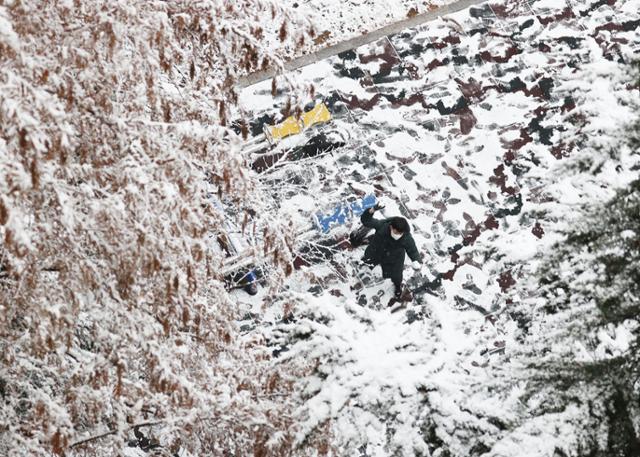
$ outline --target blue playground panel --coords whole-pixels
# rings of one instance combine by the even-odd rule
[[[370,194],[355,202],[342,202],[329,214],[316,213],[315,217],[317,228],[324,233],[328,233],[333,226],[343,224],[354,217],[360,216],[367,209],[374,206],[377,202],[375,195]]]

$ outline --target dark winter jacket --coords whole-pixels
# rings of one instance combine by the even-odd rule
[[[361,221],[366,227],[370,227],[376,230],[365,251],[363,260],[368,263],[381,265],[384,278],[401,278],[404,264],[405,252],[407,253],[412,261],[421,261],[421,257],[416,247],[415,242],[411,234],[407,232],[398,240],[392,238],[390,232],[390,219],[381,220],[375,219],[369,211],[365,211],[361,217]]]

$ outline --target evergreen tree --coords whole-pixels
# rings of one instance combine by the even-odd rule
[[[554,425],[557,434],[563,429],[571,431],[565,434],[563,444],[557,446],[555,456],[574,455],[588,457],[628,457],[640,455],[640,360],[638,354],[640,342],[640,180],[636,178],[616,190],[611,198],[584,204],[576,216],[567,216],[563,239],[542,255],[537,269],[529,284],[530,297],[517,312],[519,319],[528,323],[523,327],[522,357],[515,364],[523,363],[521,374],[528,384],[528,392],[523,398],[527,407],[524,418],[515,432],[529,433],[541,419]],[[598,138],[590,142],[585,153],[570,161],[562,170],[582,176],[585,182],[615,181],[616,177],[602,175],[622,168],[619,151],[602,147],[608,141]],[[615,141],[619,150],[625,149],[633,159],[629,171],[637,174],[640,120],[631,121],[625,139]],[[601,132],[605,137],[612,132]]]

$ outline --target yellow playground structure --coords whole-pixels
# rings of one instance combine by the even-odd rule
[[[307,129],[315,125],[325,123],[331,121],[331,114],[325,104],[321,102],[314,106],[314,108],[302,114],[299,118],[295,116],[290,116],[280,123],[272,126],[264,126],[265,137],[272,143],[277,142],[289,136],[298,134]]]

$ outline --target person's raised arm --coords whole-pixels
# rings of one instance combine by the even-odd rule
[[[364,226],[372,228],[378,230],[382,225],[382,221],[378,220],[373,217],[374,212],[378,210],[385,208],[378,203],[376,205],[364,211],[361,216],[361,221]]]

